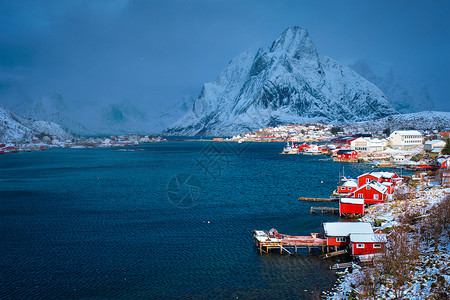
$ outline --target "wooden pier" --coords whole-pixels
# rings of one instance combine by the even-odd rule
[[[362,159],[350,159],[336,158],[337,157],[333,158],[333,162],[340,162],[355,163],[363,162]]]
[[[254,241],[255,245],[261,254],[264,253],[268,253],[272,250],[279,250],[280,254],[286,253],[289,254],[297,253],[299,248],[307,248],[309,253],[313,248],[320,248],[322,253],[325,253],[327,244],[327,240],[323,238],[318,238],[318,234],[314,233],[309,236],[292,236],[283,234],[279,234],[276,230],[272,229],[269,233],[263,232],[265,231],[255,230],[253,231]]]
[[[325,213],[329,213],[338,214],[339,212],[339,208],[331,207],[311,207],[310,212],[312,214],[316,213],[320,213],[324,214]]]
[[[345,248],[344,250],[341,250],[328,253],[320,255],[319,258],[323,259],[337,256],[345,254],[348,252]]]
[[[336,200],[329,198],[330,199],[324,198],[315,198],[305,197],[301,197],[297,199],[300,201],[304,201],[319,202],[329,202],[336,201]]]

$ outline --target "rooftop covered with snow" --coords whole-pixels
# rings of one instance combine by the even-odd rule
[[[370,223],[360,222],[327,222],[323,224],[325,236],[330,237],[340,237],[347,236],[352,233],[369,234],[373,234],[373,230]]]
[[[350,242],[355,243],[378,243],[376,242],[382,243],[386,243],[387,241],[386,234],[363,234],[353,233],[351,234],[350,235]]]

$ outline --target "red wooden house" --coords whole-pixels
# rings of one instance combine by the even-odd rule
[[[392,172],[369,172],[371,173],[366,173],[362,175],[358,176],[358,186],[360,187],[372,181],[383,182],[388,182],[397,183],[397,182],[402,180],[396,173]]]
[[[376,181],[372,181],[360,187],[353,192],[348,195],[349,198],[357,198],[364,199],[364,203],[367,204],[382,203],[386,200],[387,196],[388,187]]]
[[[357,151],[353,150],[344,149],[340,149],[336,154],[336,157],[339,159],[357,159],[358,155]]]
[[[353,233],[368,234],[373,234],[373,230],[370,223],[358,222],[327,222],[323,224],[324,230],[324,235],[327,240],[327,246],[347,246],[350,242],[349,235]]]
[[[342,214],[364,214],[364,199],[356,198],[341,198],[339,202],[339,213]]]
[[[382,252],[384,248],[387,241],[386,234],[356,234],[352,233],[349,238],[350,242],[349,246],[351,255],[356,256],[367,256]]]
[[[358,186],[356,182],[357,181],[351,180],[347,180],[340,186],[338,186],[338,193],[341,194],[348,194],[356,190]]]

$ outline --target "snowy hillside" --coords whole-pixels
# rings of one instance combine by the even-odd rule
[[[65,131],[62,127],[55,123],[43,121],[37,121],[17,115],[8,110],[2,106],[0,106],[0,141],[7,142],[5,141],[10,141],[31,140],[35,135],[43,134],[57,137],[62,140],[74,138],[73,136]]]
[[[450,112],[424,111],[416,113],[392,115],[378,120],[365,122],[360,122],[348,124],[344,127],[354,131],[361,132],[380,132],[387,128],[388,128],[392,131],[397,130],[401,130],[414,129],[418,130],[437,129],[444,130],[450,128]]]
[[[318,56],[316,49],[306,30],[299,27],[291,27],[284,31],[268,49],[261,49],[256,53],[248,51],[233,59],[229,64],[216,78],[213,82],[204,84],[202,91],[194,103],[192,109],[163,133],[173,135],[229,135],[273,125],[291,123],[322,122],[337,124],[381,118],[397,113],[383,93],[374,85],[349,68],[341,65],[331,58]]]
[[[35,101],[27,101],[15,107],[14,111],[21,115],[37,120],[41,120],[55,123],[60,125],[65,130],[74,134],[83,135],[89,135],[93,133],[92,131],[88,129],[74,118],[71,116],[70,111],[61,95],[56,93],[54,93],[43,97]]]
[[[432,110],[435,108],[433,102],[426,85],[419,85],[412,82],[408,82],[396,75],[392,69],[384,65],[366,62],[366,61],[361,60],[349,66],[366,79],[373,83],[383,91],[395,109],[401,113],[410,113],[428,110]]]

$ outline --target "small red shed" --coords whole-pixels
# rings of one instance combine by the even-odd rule
[[[340,149],[336,154],[338,159],[357,159],[358,155],[357,151],[353,150],[348,150]]]
[[[364,199],[354,198],[341,198],[340,201],[339,206],[339,210],[340,214],[364,214]]]

